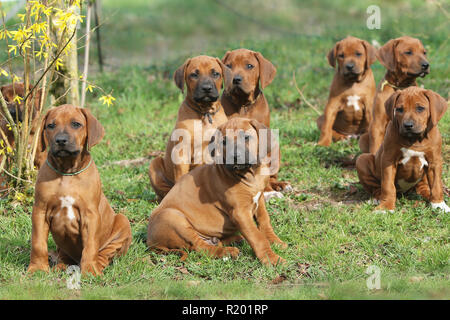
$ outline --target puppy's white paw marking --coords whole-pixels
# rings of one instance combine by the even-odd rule
[[[347,106],[353,106],[355,111],[361,110],[359,105],[358,100],[360,100],[360,96],[356,95],[350,95],[352,96],[347,96]]]
[[[67,196],[65,197],[60,197],[61,203],[61,208],[67,208],[67,217],[71,220],[75,218],[75,215],[73,209],[73,205],[75,201],[71,196]]]
[[[367,202],[370,202],[368,203],[374,205],[378,205],[380,204],[380,200],[376,199],[371,199]]]
[[[282,193],[277,191],[271,191],[267,192],[264,192],[264,197],[266,202],[267,201],[270,199],[275,197],[276,198],[282,198],[284,197]]]
[[[285,185],[287,186],[281,191],[286,192],[292,192],[293,190],[292,186],[288,184],[289,185]]]
[[[431,203],[431,207],[434,209],[440,209],[444,211],[445,213],[449,213],[450,211],[450,207],[443,201],[439,203]]]
[[[407,162],[409,162],[412,157],[418,157],[421,163],[421,170],[424,166],[428,166],[428,162],[426,160],[424,156],[424,152],[421,152],[410,149],[404,148],[402,146],[401,150],[403,154],[403,158],[401,161],[401,162],[404,166]]]

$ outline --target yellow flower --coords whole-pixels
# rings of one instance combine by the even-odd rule
[[[93,92],[93,88],[96,88],[90,84],[88,84],[87,88],[86,86],[86,91],[88,91],[92,93]]]
[[[11,48],[9,50],[8,52],[12,53],[10,52],[14,51],[14,55],[17,55],[17,46],[13,45],[9,45],[7,46]]]
[[[99,100],[103,102],[102,103],[107,105],[108,106],[112,105],[114,100],[116,100],[113,96],[109,95],[106,95],[99,98]]]
[[[4,69],[0,68],[0,75],[4,75],[6,78],[8,75],[8,74]]]
[[[15,102],[18,104],[20,104],[23,99],[23,98],[17,95],[16,95],[13,100]]]

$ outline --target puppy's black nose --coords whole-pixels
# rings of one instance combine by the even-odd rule
[[[404,121],[403,125],[406,130],[411,130],[414,126],[414,122],[410,120],[406,121]]]
[[[68,137],[67,134],[60,134],[55,137],[55,142],[60,146],[64,146],[66,145],[68,141]]]
[[[422,70],[427,70],[429,67],[429,63],[427,62],[422,62],[422,63],[421,67],[422,65]]]
[[[239,75],[235,75],[233,79],[233,84],[241,84],[242,82],[242,77]]]
[[[353,63],[349,63],[345,65],[346,69],[349,71],[353,70],[354,66],[354,64]]]
[[[205,93],[210,93],[212,91],[213,87],[214,86],[210,83],[206,83],[201,86],[202,91],[207,92]]]

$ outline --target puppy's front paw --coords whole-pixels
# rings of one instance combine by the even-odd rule
[[[89,273],[95,276],[99,276],[103,274],[97,263],[94,261],[92,262],[82,262],[81,265],[81,271],[84,275],[85,274]]]
[[[41,264],[37,264],[31,263],[28,268],[27,271],[28,273],[32,274],[37,271],[41,271],[48,272],[49,270],[49,265]]]
[[[234,259],[236,259],[239,255],[240,254],[240,250],[238,248],[232,247],[225,247],[224,250],[223,255],[226,256],[230,256]]]
[[[331,145],[331,139],[322,139],[318,141],[317,144],[318,146],[322,146],[327,147]]]
[[[388,212],[393,213],[395,208],[393,207],[388,207],[384,205],[381,204],[377,206],[374,211],[376,213],[386,213]]]
[[[276,254],[272,252],[270,253],[265,255],[261,260],[262,263],[266,265],[271,265],[275,266],[281,264],[285,264],[286,260],[282,258]]]
[[[431,203],[432,210],[433,209],[440,209],[444,211],[445,213],[449,213],[450,212],[450,208],[443,200],[442,202],[436,203]]]

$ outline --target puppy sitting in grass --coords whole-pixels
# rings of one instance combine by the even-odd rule
[[[405,192],[414,188],[418,194],[431,202],[432,208],[438,208],[450,213],[450,209],[444,201],[443,184],[441,179],[443,162],[441,153],[442,145],[442,140],[440,132],[437,126],[438,122],[443,116],[447,108],[447,101],[434,92],[416,87],[410,87],[401,91],[397,91],[386,101],[385,106],[386,113],[390,121],[388,125],[383,143],[375,155],[368,153],[363,154],[357,159],[356,166],[360,182],[363,186],[375,199],[379,204],[377,209],[383,211],[387,210],[394,211],[397,192]]]
[[[331,142],[346,139],[350,137],[359,135],[367,131],[371,118],[372,105],[375,93],[375,80],[370,66],[376,61],[376,49],[366,41],[350,36],[336,43],[327,56],[329,64],[334,68],[337,68],[331,86],[327,104],[324,113],[317,120],[318,127],[321,132],[318,145],[325,146],[329,146]]]
[[[275,264],[285,261],[272,251],[270,243],[279,243],[284,249],[287,245],[276,236],[271,225],[269,216],[265,206],[263,192],[270,176],[270,170],[267,170],[270,160],[260,157],[262,133],[270,133],[264,137],[270,142],[264,146],[268,152],[266,157],[270,157],[271,146],[270,130],[254,119],[234,118],[219,127],[214,139],[215,146],[212,151],[215,163],[199,166],[183,176],[174,186],[156,209],[152,212],[149,223],[147,243],[149,247],[167,251],[179,251],[183,249],[199,251],[203,250],[215,257],[231,256],[236,259],[240,249],[226,245],[242,238],[239,233],[246,239],[262,264]],[[183,259],[187,258],[183,251]]]

